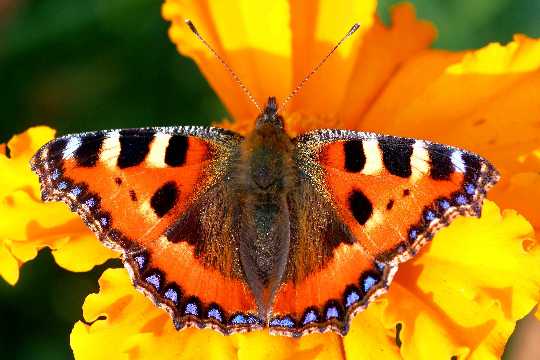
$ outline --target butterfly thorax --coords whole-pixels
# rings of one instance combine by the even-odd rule
[[[276,113],[275,98],[270,98],[264,112],[257,118],[255,129],[246,139],[241,147],[239,189],[241,228],[239,242],[241,264],[249,285],[256,298],[261,314],[269,311],[274,294],[281,281],[285,271],[290,240],[289,211],[287,201],[287,195],[294,183],[294,169],[292,157],[294,148],[291,140],[284,130],[282,117]]]
[[[270,98],[264,112],[257,118],[255,129],[247,138],[243,144],[241,159],[244,171],[246,190],[253,195],[271,198],[280,194],[284,191],[290,170],[292,155],[294,149],[290,138],[286,133],[283,126],[283,118],[277,114],[275,106],[275,98]]]

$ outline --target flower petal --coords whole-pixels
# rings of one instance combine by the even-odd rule
[[[36,127],[16,136],[8,143],[9,157],[5,151],[0,154],[0,171],[3,175],[0,179],[0,245],[2,256],[7,260],[2,262],[0,274],[10,283],[14,284],[18,277],[18,267],[35,257],[40,248],[47,247],[53,249],[53,254],[61,266],[73,271],[86,271],[112,257],[116,256],[113,252],[103,247],[95,237],[84,225],[78,216],[70,212],[66,205],[59,203],[42,203],[39,194],[39,183],[37,177],[30,170],[29,161],[37,149],[47,141],[53,138],[54,130],[44,127]],[[66,256],[74,244],[85,244],[84,249],[78,247],[86,256],[80,256],[80,252]],[[16,273],[13,266],[17,264]]]
[[[411,4],[402,4],[392,9],[392,23],[390,27],[386,27],[378,18],[370,21],[371,25],[361,23],[366,33],[354,46],[356,51],[345,55],[341,54],[333,56],[317,75],[311,80],[297,97],[291,110],[310,115],[329,116],[335,119],[334,127],[354,129],[358,127],[358,121],[369,108],[403,62],[417,53],[427,48],[435,37],[435,29],[430,23],[416,20],[414,8]],[[305,132],[313,128],[303,128],[296,131]],[[309,72],[309,66],[300,72]],[[331,42],[321,47],[329,48]],[[321,52],[318,59],[323,58]]]
[[[80,321],[75,324],[71,334],[71,346],[77,359],[92,359],[104,357],[117,358],[146,358],[167,359],[171,358],[240,359],[263,359],[267,358],[278,359],[342,359],[342,345],[340,336],[333,334],[315,334],[304,337],[300,340],[283,337],[270,336],[267,332],[262,331],[228,336],[224,336],[212,330],[186,329],[179,332],[175,330],[169,317],[163,310],[156,308],[154,304],[142,294],[134,289],[126,271],[122,269],[110,269],[104,272],[100,280],[100,293],[88,295],[83,307],[83,313],[86,323]]]
[[[220,1],[199,2],[180,0],[168,0],[163,4],[162,13],[164,18],[172,22],[169,35],[182,54],[192,57],[233,116],[238,119],[243,118],[254,119],[258,111],[249,103],[238,84],[233,81],[230,75],[214,56],[190,31],[183,20],[191,19],[199,31],[233,69],[252,92],[259,103],[265,103],[268,96],[272,95],[284,97],[291,87],[292,72],[291,59],[291,32],[289,26],[289,2],[284,0],[261,2],[242,0],[224,2]]]
[[[453,356],[470,356],[480,358],[499,358],[502,354],[506,341],[513,331],[516,321],[528,314],[538,302],[540,295],[540,248],[534,237],[533,227],[522,217],[510,209],[501,213],[494,203],[486,201],[481,219],[469,218],[457,218],[452,225],[438,233],[428,249],[412,261],[402,265],[388,294],[388,305],[385,315],[385,321],[390,324],[403,323],[403,328],[400,335],[403,344],[401,350],[404,358],[426,358],[429,353],[436,358],[449,358]]]
[[[0,243],[0,275],[11,285],[15,285],[18,280],[19,276],[19,266],[18,262],[14,256],[12,255],[10,251],[4,244]]]
[[[309,114],[324,114],[331,115],[343,104],[352,75],[357,68],[357,63],[367,35],[371,31],[374,22],[377,2],[373,0],[352,2],[338,2],[330,0],[320,0],[314,5],[312,1],[290,1],[291,11],[291,22],[293,57],[293,87],[300,83],[328,53],[350,28],[355,23],[360,23],[360,28],[352,38],[343,43],[316,75],[312,77],[302,90],[301,94],[295,97],[287,112],[291,113],[299,111]]]
[[[112,258],[118,257],[117,253],[107,248],[97,240],[93,233],[89,233],[87,228],[82,222],[77,220],[77,224],[74,224],[66,238],[67,241],[61,246],[53,249],[52,254],[57,264],[62,267],[71,271],[78,272],[83,272],[91,270],[95,266],[103,263]]]
[[[384,315],[385,308],[389,305],[386,298],[382,298],[369,305],[365,311],[360,313],[353,319],[349,333],[344,338],[345,351],[347,359],[402,359],[399,350],[400,350],[396,342],[395,326],[393,324],[387,327],[382,322]]]
[[[537,234],[540,234],[540,172],[524,172],[509,176],[509,179],[495,189],[494,197],[498,199],[498,203],[505,207],[510,208],[519,209],[520,213],[524,215],[531,223],[535,227]]]

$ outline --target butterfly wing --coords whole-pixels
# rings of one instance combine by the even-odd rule
[[[39,176],[42,187],[42,198],[47,201],[63,201],[78,213],[104,244],[122,253],[122,257],[136,287],[169,312],[177,328],[186,326],[212,327],[224,333],[247,330],[260,327],[261,321],[255,317],[256,304],[244,280],[234,248],[234,214],[227,206],[228,183],[226,179],[238,152],[241,136],[221,129],[197,127],[171,127],[101,131],[60,137],[47,144],[37,152],[32,161],[32,168]]]
[[[334,130],[322,130],[303,135],[296,139],[296,163],[299,170],[300,191],[291,201],[296,220],[292,224],[288,279],[276,294],[270,326],[273,332],[289,335],[300,335],[307,332],[331,329],[346,334],[351,316],[366,307],[371,300],[386,291],[400,263],[414,256],[435,233],[459,215],[480,216],[482,202],[487,190],[499,179],[496,170],[484,159],[466,151],[425,141],[359,132]]]

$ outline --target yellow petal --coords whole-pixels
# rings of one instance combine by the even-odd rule
[[[0,274],[10,285],[14,285],[18,281],[19,275],[19,267],[18,263],[16,259],[9,250],[4,244],[0,243]]]
[[[60,264],[67,269],[74,271],[86,271],[116,255],[112,252],[104,248],[90,231],[84,225],[78,216],[70,212],[67,206],[61,203],[43,203],[40,198],[38,178],[30,170],[29,161],[37,149],[54,136],[54,130],[44,127],[35,127],[24,133],[13,137],[8,144],[10,156],[6,155],[5,151],[0,154],[0,171],[3,175],[0,179],[0,246],[6,262],[2,262],[0,274],[9,282],[14,284],[18,277],[18,267],[35,257],[41,248],[48,247],[53,250],[53,254]],[[77,253],[71,250],[77,245]],[[12,267],[17,263],[17,271]]]
[[[360,23],[360,29],[337,50],[322,68],[310,80],[302,90],[299,96],[295,97],[286,112],[291,113],[298,111],[308,114],[333,114],[343,103],[349,89],[350,80],[362,56],[361,51],[367,35],[372,29],[375,19],[376,1],[337,2],[330,0],[318,0],[315,5],[312,1],[290,1],[291,7],[291,26],[293,37],[293,82],[289,91],[303,80],[326,55],[344,35],[354,23]]]
[[[386,309],[388,303],[387,299],[383,298],[371,304],[364,312],[360,313],[353,319],[349,333],[344,338],[345,351],[347,359],[402,359],[396,341],[395,327],[393,324],[387,327],[383,322],[385,307]]]
[[[457,218],[452,225],[438,233],[427,250],[412,261],[402,265],[388,294],[388,305],[385,315],[390,324],[402,323],[403,327],[400,336],[403,343],[401,351],[405,358],[419,359],[424,358],[445,358],[470,355],[474,358],[499,358],[502,354],[506,341],[513,331],[516,321],[528,314],[538,302],[540,295],[540,249],[535,239],[532,226],[521,216],[509,209],[501,214],[494,202],[486,201],[481,219],[469,218]]]
[[[62,267],[71,271],[78,272],[83,272],[91,270],[95,266],[103,263],[112,258],[118,257],[118,254],[107,248],[97,241],[96,236],[88,231],[86,227],[82,222],[77,220],[77,224],[70,229],[69,234],[66,234],[66,242],[61,246],[53,249],[52,254],[57,264]]]

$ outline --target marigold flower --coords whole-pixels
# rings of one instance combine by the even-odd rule
[[[195,60],[236,121],[222,124],[240,132],[248,132],[257,113],[225,70],[185,27],[184,19],[189,17],[236,71],[261,103],[271,94],[283,99],[354,21],[362,23],[360,34],[344,44],[285,110],[287,128],[291,135],[322,127],[357,129],[420,138],[467,148],[491,160],[503,177],[484,205],[482,218],[460,218],[441,231],[415,259],[402,265],[388,293],[357,315],[346,338],[335,334],[311,334],[298,339],[269,336],[265,331],[224,337],[211,330],[188,329],[177,333],[166,314],[133,288],[124,269],[107,270],[100,279],[100,293],[87,296],[83,309],[85,322],[76,322],[71,335],[71,344],[76,358],[124,357],[147,358],[271,358],[328,359],[355,358],[499,358],[516,323],[538,303],[540,296],[540,248],[534,235],[540,228],[537,205],[540,201],[540,134],[538,130],[540,103],[536,90],[540,85],[540,41],[518,36],[508,45],[491,44],[477,51],[455,52],[428,49],[436,34],[431,24],[417,20],[410,4],[394,8],[391,27],[385,27],[375,14],[376,1],[319,1],[317,6],[307,1],[240,2],[190,2],[182,0],[165,0],[163,16],[172,23],[169,34],[181,53]],[[63,204],[43,204],[39,201],[37,180],[26,165],[34,151],[54,135],[52,129],[34,128],[10,141],[10,158],[1,148],[0,169],[8,169],[13,178],[0,179],[1,219],[11,226],[0,226],[0,275],[13,284],[17,281],[18,267],[44,246],[52,247],[58,264],[80,272],[112,256]],[[84,252],[85,257],[71,255]]]

